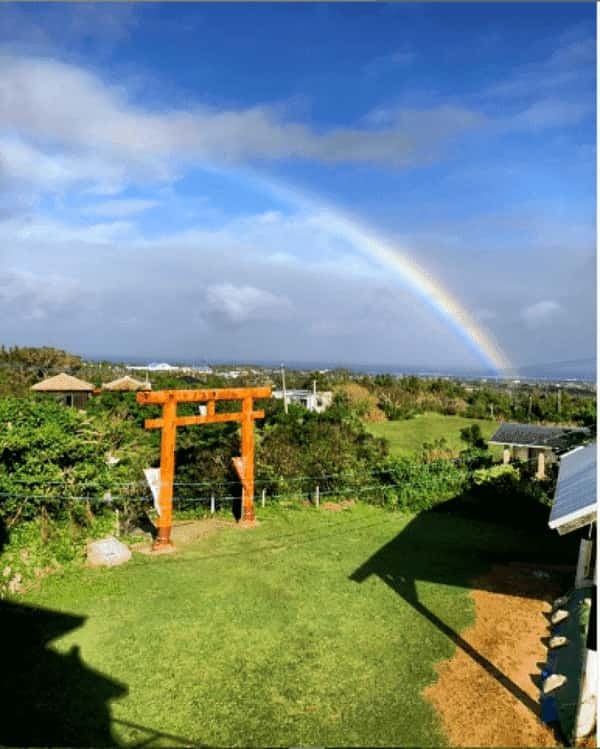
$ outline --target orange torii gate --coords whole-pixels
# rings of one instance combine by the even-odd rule
[[[249,524],[254,523],[254,419],[264,418],[264,411],[253,411],[253,398],[271,398],[271,386],[265,387],[185,390],[142,391],[137,393],[137,402],[143,405],[162,404],[162,418],[145,419],[145,429],[162,429],[160,460],[160,490],[159,499],[160,513],[157,525],[158,535],[153,548],[170,547],[171,542],[173,483],[174,479],[176,430],[178,426],[235,421],[241,421],[241,457],[232,458],[234,465],[242,484],[242,521]],[[206,414],[195,416],[177,416],[177,403],[202,402],[206,403]],[[219,400],[242,400],[242,412],[224,413],[215,413],[215,403]]]

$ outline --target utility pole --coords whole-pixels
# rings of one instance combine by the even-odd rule
[[[528,420],[531,420],[532,410],[532,395],[529,395],[529,399],[528,416]]]
[[[284,411],[287,416],[288,413],[288,407],[286,390],[285,377],[285,372],[283,363],[281,364],[282,384],[283,395],[284,407]]]
[[[558,387],[557,394],[557,412],[560,417],[561,409],[561,391],[560,386],[556,386]]]

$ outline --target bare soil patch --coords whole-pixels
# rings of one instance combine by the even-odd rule
[[[539,699],[540,665],[545,661],[546,649],[543,640],[549,633],[547,614],[551,611],[551,603],[562,591],[561,581],[563,570],[545,567],[542,573],[534,566],[513,564],[494,567],[490,573],[474,582],[471,594],[476,606],[476,623],[460,635],[455,656],[437,666],[438,680],[423,692],[436,708],[451,746],[549,747],[562,745],[553,731],[541,722]]]
[[[349,508],[354,505],[354,500],[343,500],[339,502],[334,502],[328,501],[320,504],[320,508],[326,510],[335,512],[344,510]]]
[[[204,536],[210,535],[215,532],[220,528],[237,525],[234,521],[230,521],[214,518],[206,518],[199,520],[179,520],[173,522],[171,537],[175,549],[185,546]],[[130,548],[135,551],[145,554],[151,553],[152,541],[144,541],[139,543],[133,544]]]

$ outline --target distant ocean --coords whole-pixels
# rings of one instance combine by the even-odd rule
[[[467,379],[519,379],[549,381],[565,381],[596,382],[596,358],[589,358],[534,365],[525,365],[513,371],[497,373],[491,370],[483,370],[452,368],[436,368],[432,366],[420,366],[396,364],[365,364],[318,361],[307,361],[255,360],[251,361],[229,360],[207,360],[201,357],[176,359],[171,357],[152,356],[148,357],[132,356],[127,357],[111,355],[101,357],[95,356],[90,358],[103,361],[122,362],[134,365],[142,365],[154,362],[165,362],[189,366],[217,365],[236,366],[255,366],[271,368],[279,368],[282,363],[289,369],[317,371],[343,368],[359,373],[373,375],[378,374],[409,375],[452,377]]]

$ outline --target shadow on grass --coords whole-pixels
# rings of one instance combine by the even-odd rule
[[[480,521],[468,532],[468,518],[462,536],[445,523],[440,512],[424,512],[418,516],[390,542],[384,545],[349,577],[360,584],[372,575],[376,575],[419,614],[426,619],[480,666],[536,716],[540,716],[540,706],[492,662],[479,652],[456,631],[420,600],[417,590],[417,581],[430,582],[447,586],[469,587],[471,581],[493,565],[520,562],[542,565],[568,561],[571,557],[562,554],[555,538],[543,528],[537,535],[533,534],[527,548],[519,548],[511,530],[506,528],[506,541],[502,543],[502,535],[486,535],[486,523]],[[531,575],[489,576],[478,579],[478,588],[487,586],[489,591],[525,597],[537,597],[536,585],[532,583],[532,571]]]
[[[85,617],[9,602],[3,600],[0,604],[0,618],[6,651],[3,661],[0,694],[3,716],[0,726],[0,744],[12,746],[103,746],[116,745],[110,729],[111,724],[109,702],[127,694],[127,687],[89,668],[81,659],[79,648],[74,647],[66,654],[60,654],[48,646],[51,641],[83,625]]]
[[[127,686],[91,668],[82,660],[79,648],[75,646],[64,655],[51,648],[51,642],[82,626],[86,620],[84,616],[27,605],[7,600],[0,600],[0,629],[2,636],[2,651],[0,687],[0,702],[2,713],[0,721],[0,745],[17,747],[50,746],[120,746],[111,730],[110,702],[128,694]],[[193,741],[117,720],[143,736],[135,746],[146,746],[160,738],[168,739],[169,744],[198,745]],[[8,540],[5,525],[0,520],[0,552]]]

